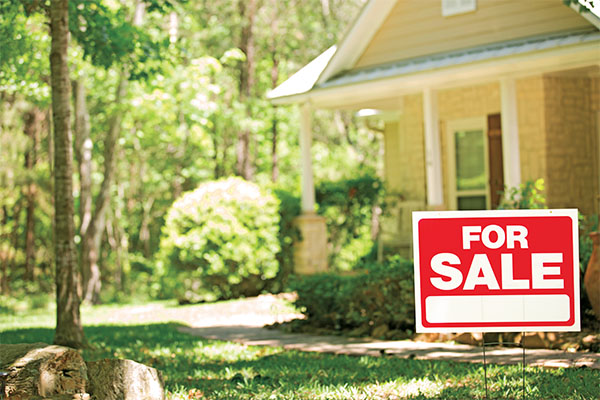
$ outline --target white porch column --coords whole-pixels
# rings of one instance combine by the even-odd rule
[[[515,84],[514,78],[504,78],[500,80],[501,103],[501,118],[502,140],[503,163],[504,183],[506,187],[517,187],[521,182],[520,153],[519,148],[518,117]]]
[[[316,214],[315,209],[315,192],[312,165],[311,147],[312,139],[312,125],[311,108],[309,104],[305,103],[301,105],[300,126],[301,176],[302,192],[301,202],[302,214],[295,219],[295,223],[301,234],[301,240],[294,242],[294,274],[311,274],[326,271],[328,251],[327,246],[328,239],[325,218]]]
[[[301,170],[302,174],[301,178],[302,192],[301,204],[303,213],[315,213],[315,193],[312,166],[311,148],[312,140],[312,123],[311,108],[308,103],[303,103],[301,106],[300,131]]]
[[[437,102],[437,97],[436,92],[427,87],[423,93],[423,112],[425,140],[425,155],[427,187],[427,203],[428,207],[433,208],[443,207],[444,203],[443,192],[442,169],[441,146],[439,128],[439,122]]]

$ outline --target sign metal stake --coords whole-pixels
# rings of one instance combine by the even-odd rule
[[[521,363],[522,371],[521,369],[522,377],[522,399],[525,400],[526,399],[525,376],[525,366],[526,360],[525,351],[525,347],[523,343],[524,337],[524,332],[521,335],[521,343],[511,342],[485,342],[485,336],[486,335],[482,334],[482,350],[483,354],[484,376],[485,398],[487,400],[488,398],[487,370],[487,362],[485,348],[486,346],[505,345],[511,345],[515,347],[522,347],[522,359]]]

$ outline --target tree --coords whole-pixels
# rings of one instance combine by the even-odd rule
[[[80,315],[80,276],[76,261],[74,242],[74,216],[72,168],[73,158],[71,124],[70,117],[71,113],[70,96],[71,92],[68,62],[69,30],[69,0],[52,0],[50,4],[50,22],[51,44],[50,58],[51,74],[52,110],[54,129],[54,168],[55,234],[55,272],[57,311],[57,320],[54,343],[80,349],[86,343]]]

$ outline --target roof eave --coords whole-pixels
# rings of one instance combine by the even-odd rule
[[[585,10],[581,11],[581,7],[585,7],[584,5],[571,2],[570,7],[589,22],[595,26],[599,31],[600,29],[600,17],[588,9],[586,8]]]
[[[405,94],[418,92],[427,87],[448,87],[480,81],[488,81],[509,76],[524,76],[593,65],[600,66],[600,47],[597,42],[590,42],[557,49],[544,50],[528,54],[491,59],[437,69],[416,72],[402,75],[351,83],[338,86],[315,88],[303,94],[279,99],[280,104],[291,104],[303,102],[310,102],[314,107],[331,108],[344,107],[345,101],[350,98],[358,98],[366,101],[387,96],[399,96]]]
[[[338,50],[322,72],[316,83],[317,85],[327,81],[332,77],[339,73],[352,68],[364,51],[396,3],[396,1],[386,0],[370,0],[363,8],[349,29],[339,42]]]

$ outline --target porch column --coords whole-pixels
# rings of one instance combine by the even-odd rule
[[[439,209],[444,207],[441,148],[439,128],[439,122],[436,92],[429,88],[426,88],[423,93],[423,113],[425,140],[426,185],[427,189],[427,204],[430,209]]]
[[[504,183],[506,187],[517,187],[521,182],[520,153],[519,148],[518,117],[515,84],[515,78],[504,78],[500,80],[501,103],[501,118],[502,140],[503,163]]]
[[[301,197],[301,204],[302,214],[295,219],[295,223],[300,231],[301,237],[294,245],[294,274],[310,274],[327,271],[327,233],[325,219],[315,213],[315,192],[312,165],[311,147],[312,141],[312,111],[309,104],[305,103],[301,105],[300,126],[301,175],[302,192]]]
[[[306,103],[301,105],[300,132],[301,169],[302,173],[301,183],[302,187],[302,193],[301,202],[303,214],[315,212],[315,193],[312,166],[311,150],[312,138],[312,111],[310,105]]]

